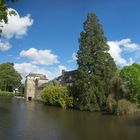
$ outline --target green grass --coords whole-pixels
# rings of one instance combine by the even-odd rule
[[[0,91],[0,97],[13,97],[14,95],[14,93],[5,91]]]

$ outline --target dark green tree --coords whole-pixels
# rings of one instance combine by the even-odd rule
[[[4,64],[0,64],[0,90],[5,91],[11,91],[16,88],[20,87],[22,78],[21,77],[19,73],[14,69],[14,64],[12,63],[2,63]]]
[[[109,50],[109,46],[107,45],[107,41],[104,35],[104,33],[101,25],[98,18],[95,14],[91,13],[92,14],[88,14],[87,19],[84,24],[84,31],[82,32],[81,33],[79,41],[79,50],[77,54],[77,60],[78,68],[77,77],[75,83],[74,83],[72,88],[74,89],[73,95],[76,101],[76,106],[82,110],[88,110],[93,111],[100,110],[103,105],[104,105],[106,101],[106,97],[108,96],[109,92],[109,85],[110,81],[115,74],[116,72],[116,66],[112,58],[108,52]]]
[[[125,84],[123,80],[123,79],[120,74],[121,72],[121,71],[119,68],[116,73],[112,79],[110,81],[109,88],[110,86],[109,93],[112,94],[116,101],[117,100],[118,101],[120,99],[125,98],[128,93],[128,88]]]

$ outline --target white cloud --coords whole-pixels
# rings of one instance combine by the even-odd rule
[[[123,39],[119,41],[116,41],[116,42],[120,47],[120,45],[128,49],[133,49],[131,50],[138,49],[140,46],[138,44],[134,43],[132,43],[130,38],[126,38],[128,39]]]
[[[26,51],[24,50],[20,52],[20,56],[23,57],[27,57],[31,62],[31,63],[35,64],[46,65],[48,65],[46,66],[54,64],[59,63],[58,58],[58,56],[54,54],[53,54],[51,50],[38,50],[34,48],[30,48],[30,49]]]
[[[29,14],[23,17],[20,17],[18,13],[18,12],[13,9],[9,8],[8,11],[9,12],[13,10],[16,12],[16,15],[12,15],[8,14],[8,24],[3,23],[5,22],[1,23],[2,27],[3,25],[2,30],[2,36],[8,39],[9,39],[15,36],[16,38],[20,38],[28,33],[27,32],[28,27],[30,27],[33,23],[33,19],[31,19]]]
[[[12,46],[8,43],[10,42],[5,41],[7,42],[3,41],[0,40],[0,51],[6,51],[9,50]]]
[[[49,80],[54,79],[54,78],[59,76],[60,75],[61,75],[63,69],[66,70],[68,70],[65,66],[61,65],[57,66],[59,67],[54,67],[52,71],[49,71],[43,68],[30,63],[19,63],[21,64],[16,63],[15,65],[14,63],[14,68],[20,73],[23,79],[23,83],[24,81],[26,76],[30,73],[34,73],[45,74]]]
[[[62,74],[62,70],[68,71],[68,68],[67,67],[63,65],[59,65],[58,68],[58,70],[55,70],[59,72],[56,74],[58,76]]]
[[[137,43],[132,43],[131,39],[129,38],[125,39],[123,39],[119,41],[109,41],[108,44],[110,47],[110,48],[109,52],[114,59],[114,60],[116,63],[116,64],[121,66],[130,65],[133,63],[134,63],[134,62],[133,58],[129,57],[131,58],[125,59],[122,55],[122,54],[125,50],[125,52],[130,52],[130,51],[132,52],[140,50],[140,45],[136,44]]]
[[[77,53],[74,52],[72,55],[72,58],[75,62],[77,59]]]
[[[115,61],[117,65],[126,65],[126,63],[127,63],[125,59],[124,58],[123,59],[121,55],[122,51],[120,47],[117,43],[113,41],[109,41],[108,44],[110,46],[110,50],[109,51],[110,55],[114,58],[114,62]]]
[[[73,52],[75,53],[72,53],[72,58],[66,62],[70,63],[75,62],[76,62],[77,58],[77,53]]]
[[[133,64],[135,61],[130,57],[127,64],[125,65],[129,65],[128,66]]]
[[[52,71],[51,72],[52,74],[50,79],[53,79],[61,75],[62,75],[62,70],[69,71],[69,70],[66,66],[62,65],[57,66],[59,67],[54,67]]]
[[[51,72],[44,70],[44,69],[30,63],[22,63],[20,64],[16,63],[15,65],[14,63],[14,68],[20,73],[23,78],[24,81],[25,79],[25,77],[30,73],[37,73],[44,74],[48,77],[46,78],[51,78],[52,75]]]

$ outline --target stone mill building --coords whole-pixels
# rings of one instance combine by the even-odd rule
[[[47,84],[48,80],[46,77],[46,75],[33,73],[30,73],[30,74],[26,76],[25,87],[25,97],[27,101],[32,100],[39,100],[41,99],[40,92]]]

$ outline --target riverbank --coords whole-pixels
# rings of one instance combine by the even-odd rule
[[[0,97],[11,97],[20,98],[24,98],[24,95],[23,94],[10,92],[4,91],[5,92],[1,91],[0,93]]]
[[[0,98],[1,96],[4,97],[14,97],[15,96],[13,92],[9,92],[3,91],[5,92],[0,92]]]

